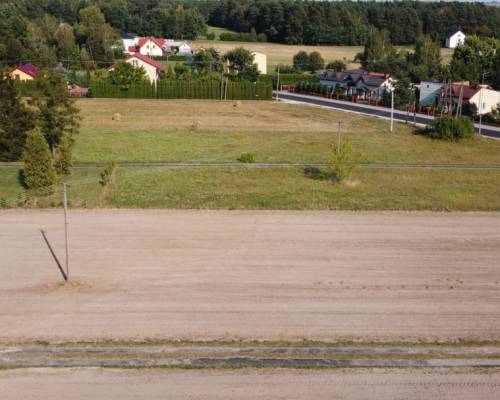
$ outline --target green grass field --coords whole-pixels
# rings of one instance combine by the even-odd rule
[[[397,123],[395,133],[388,133],[388,122],[384,120],[319,108],[271,102],[241,102],[84,99],[77,102],[83,116],[81,132],[76,138],[75,155],[76,163],[131,162],[233,162],[243,153],[251,151],[259,162],[323,163],[328,161],[337,130],[337,121],[341,121],[342,136],[349,138],[356,148],[364,152],[367,162],[407,163],[500,163],[500,141],[478,138],[455,143],[437,141],[417,135],[411,126]],[[171,169],[118,167],[115,183],[103,194],[99,182],[100,168],[77,169],[69,179],[71,186],[70,200],[73,207],[123,207],[268,209],[387,209],[410,210],[500,210],[500,171],[486,170],[429,170],[425,169],[358,170],[345,185],[335,185],[320,174],[293,167],[282,169],[217,169],[201,168]],[[0,204],[10,206],[47,207],[60,205],[60,192],[48,197],[29,196],[18,180],[18,167],[0,168]],[[121,112],[121,121],[112,121],[112,115]]]
[[[335,139],[339,120],[343,137],[349,138],[355,147],[364,153],[367,162],[408,163],[500,163],[500,142],[477,137],[473,139],[457,143],[432,140],[416,134],[413,127],[398,123],[394,133],[390,134],[388,121],[344,112],[313,107],[272,102],[240,102],[236,108],[233,102],[178,100],[173,101],[147,100],[85,99],[78,102],[83,118],[81,133],[76,137],[75,160],[82,163],[117,162],[234,162],[244,152],[254,153],[258,162],[322,163],[328,162]],[[121,121],[113,121],[112,117],[116,113],[122,114]],[[193,122],[198,127],[193,130]]]
[[[201,169],[189,169],[172,170],[157,168],[120,168],[117,172],[116,181],[104,196],[98,183],[100,169],[77,170],[70,179],[71,184],[69,198],[72,207],[182,208],[187,209],[320,209],[393,210],[500,211],[500,171],[472,171],[416,170],[358,170],[347,184],[340,186],[300,169],[291,167],[286,169],[223,169],[219,170]],[[61,205],[61,191],[47,197],[26,197],[17,181],[17,170],[2,170],[1,192],[9,206],[52,207]]]

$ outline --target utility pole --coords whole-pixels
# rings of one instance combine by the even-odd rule
[[[338,124],[337,141],[337,152],[339,152],[341,144],[341,123],[339,120]]]
[[[394,118],[394,90],[391,90],[391,109],[390,126],[390,130],[391,134],[393,132]]]
[[[65,237],[65,250],[66,272],[66,279],[69,280],[69,253],[68,232],[67,207],[67,187],[66,183],[62,183],[63,189],[63,195],[64,215]]]
[[[280,82],[280,65],[278,65],[277,70],[277,88],[276,99],[278,102],[279,98]]]

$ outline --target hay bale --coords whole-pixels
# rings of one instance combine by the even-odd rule
[[[201,126],[201,121],[197,120],[198,121],[193,121],[193,122],[191,126],[191,130],[195,131],[199,129]]]
[[[233,105],[233,107],[238,108],[236,107],[240,107],[242,106],[242,102],[238,100],[239,101],[236,101]]]
[[[112,116],[112,120],[115,121],[121,121],[121,115],[120,113],[116,113]]]

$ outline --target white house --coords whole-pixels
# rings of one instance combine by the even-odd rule
[[[261,53],[257,52],[251,52],[254,57],[254,63],[257,64],[258,71],[262,74],[267,74],[267,58],[266,54]]]
[[[446,37],[445,46],[447,48],[455,48],[460,45],[463,45],[465,41],[466,36],[463,32],[459,30],[453,34],[449,35]]]
[[[142,67],[145,71],[147,76],[152,83],[159,79],[160,73],[163,68],[159,62],[139,53],[136,53],[126,58],[125,62],[129,63],[138,68]]]
[[[167,39],[165,42],[165,50],[170,53],[173,53],[172,48],[173,47],[177,47],[178,51],[176,55],[189,57],[193,55],[193,53],[192,49],[186,42],[180,41],[176,41],[171,39]]]
[[[495,110],[500,102],[500,92],[491,89],[486,86],[480,86],[480,89],[469,99],[469,103],[477,105],[476,106],[479,114],[483,115],[491,112]]]

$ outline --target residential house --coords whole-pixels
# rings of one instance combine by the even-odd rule
[[[462,106],[467,103],[470,103],[472,98],[479,92],[478,88],[471,87],[468,81],[462,82],[457,82],[445,85],[440,89],[439,94],[440,97],[439,106],[445,113],[450,113],[455,111],[460,103],[461,102]]]
[[[155,82],[159,79],[161,71],[163,70],[162,64],[159,62],[145,55],[137,53],[130,55],[124,61],[131,64],[135,67],[138,68],[142,67],[144,70],[150,82]],[[109,71],[113,71],[113,66],[107,70]]]
[[[176,41],[171,39],[167,39],[166,41],[165,39],[165,49],[168,53],[173,54],[180,56],[190,57],[193,55],[193,51],[191,47],[186,42],[182,41]],[[177,49],[177,52],[174,51],[174,49]]]
[[[257,66],[258,71],[262,74],[267,74],[267,58],[266,54],[257,52],[251,52],[254,57],[254,62]]]
[[[153,57],[160,57],[165,55],[165,47],[166,43],[165,39],[158,38],[152,37],[142,37],[136,39],[133,45],[130,45],[126,48],[128,53],[131,54],[139,53],[146,56]],[[124,42],[127,40],[125,38]]]
[[[456,47],[464,44],[466,36],[462,31],[459,30],[454,33],[449,34],[446,36],[445,43],[445,47],[448,48],[456,48]]]
[[[34,80],[38,76],[39,72],[38,68],[35,65],[31,64],[24,64],[19,66],[10,73],[11,77],[16,80],[25,81]]]
[[[439,102],[441,90],[445,84],[443,83],[424,81],[422,81],[419,86],[419,105],[422,106],[434,106],[432,105],[438,106]]]
[[[480,85],[477,92],[469,99],[469,102],[476,105],[478,113],[482,115],[490,113],[495,110],[500,103],[500,92],[492,89],[486,85]]]
[[[355,69],[343,71],[337,71],[328,69],[321,72],[320,77],[320,83],[329,86],[334,90],[340,87],[343,95],[355,96],[360,99],[380,101],[385,92],[392,88],[392,79],[389,74],[373,72],[361,69]]]

